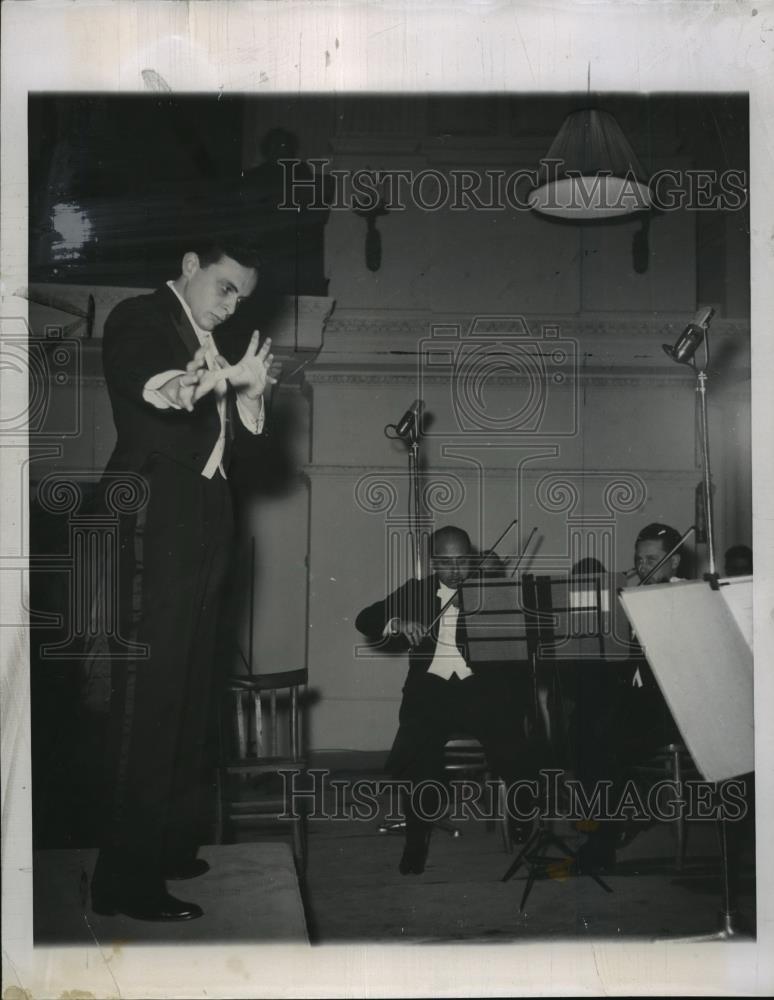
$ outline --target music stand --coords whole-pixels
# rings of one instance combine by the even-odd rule
[[[522,594],[522,580],[476,573],[467,578],[460,589],[460,609],[465,618],[468,660],[475,666],[485,668],[489,664],[517,663],[528,665],[530,661],[530,652],[534,645],[533,627]]]
[[[716,580],[654,585],[621,591],[620,600],[697,768],[704,779],[716,784],[754,771],[753,668],[751,616],[746,610],[752,608],[752,578]],[[719,818],[724,909],[720,912],[721,932],[713,937],[728,938],[738,934],[737,913],[731,897],[725,819]],[[700,682],[700,698],[695,697]]]
[[[484,577],[466,582],[462,589],[461,607],[465,614],[469,661],[481,668],[489,663],[509,662],[513,667],[518,665],[531,671],[533,732],[539,731],[541,718],[538,694],[538,675],[541,645],[548,645],[557,639],[556,618],[551,602],[550,580],[525,574],[518,580],[504,580]],[[522,866],[526,866],[528,875],[519,910],[523,910],[536,879],[548,877],[551,868],[562,861],[576,861],[577,854],[539,818],[536,828],[502,878],[504,882],[510,880]],[[613,891],[595,872],[587,872],[589,876],[608,893]],[[601,613],[596,611],[590,617],[596,631],[601,620]],[[588,608],[582,608],[584,621],[589,620]],[[569,611],[569,599],[565,599],[563,610]],[[547,853],[553,849],[561,851],[561,856]]]

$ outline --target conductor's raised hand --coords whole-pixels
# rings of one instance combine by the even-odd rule
[[[271,339],[267,338],[259,348],[260,333],[256,329],[253,333],[245,353],[238,363],[223,370],[234,387],[252,400],[262,396],[267,386],[276,384],[279,376],[279,363],[275,362],[271,349]]]
[[[186,371],[190,373],[192,372],[201,371],[207,367],[206,358],[206,346],[204,344],[198,348],[193,357],[186,365]]]
[[[220,370],[208,370],[206,359],[207,345],[203,345],[196,352],[193,357],[186,365],[186,372],[174,376],[157,390],[174,406],[192,412],[195,403],[214,389],[219,384],[224,385],[227,378],[227,372]]]
[[[196,370],[174,376],[156,390],[174,407],[179,408],[192,412],[196,401],[200,396],[200,372]]]

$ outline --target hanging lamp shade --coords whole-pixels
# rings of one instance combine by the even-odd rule
[[[570,219],[603,219],[648,210],[651,205],[650,194],[642,168],[615,118],[607,112],[585,109],[570,114],[565,120],[541,165],[538,185],[528,194],[528,205],[534,210],[548,215]]]

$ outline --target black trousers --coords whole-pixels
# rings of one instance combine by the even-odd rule
[[[617,802],[627,781],[636,778],[637,766],[645,763],[658,751],[670,743],[681,741],[679,729],[647,664],[643,662],[624,665],[582,664],[578,666],[575,715],[572,727],[572,765],[589,798],[597,782],[608,782],[612,785],[611,802]],[[632,685],[632,677],[638,665],[643,684],[639,686]]]
[[[122,635],[144,645],[145,654],[129,661],[113,661],[108,755],[108,796],[98,873],[128,878],[131,889],[140,892],[158,886],[166,862],[181,855],[192,856],[209,835],[213,795],[212,771],[217,699],[215,652],[217,624],[233,536],[233,514],[230,488],[218,471],[210,481],[162,456],[156,456],[145,472],[150,498],[145,508],[122,523],[120,533],[118,609]]]
[[[392,778],[408,780],[415,784],[427,780],[443,781],[444,745],[450,736],[461,732],[480,740],[493,772],[510,784],[518,780],[533,780],[537,774],[535,745],[526,740],[523,723],[524,702],[529,693],[528,679],[515,678],[512,671],[496,668],[486,673],[478,673],[463,680],[454,677],[449,680],[427,673],[409,675],[404,689],[399,718],[399,728],[386,765]],[[406,816],[409,827],[419,821],[408,810]]]

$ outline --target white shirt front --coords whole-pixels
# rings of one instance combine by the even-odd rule
[[[225,479],[226,474],[222,464],[222,460],[225,447],[226,420],[226,382],[220,382],[212,390],[216,397],[220,428],[219,436],[204,468],[201,475],[211,480],[217,469]],[[185,374],[181,369],[164,371],[152,377],[143,386],[143,399],[158,409],[181,409],[170,402],[157,390],[176,375]],[[179,300],[200,344],[207,347],[205,358],[208,370],[215,370],[219,367],[216,360],[217,348],[211,332],[202,330],[195,322],[187,304],[178,292],[173,281],[168,281],[167,285]],[[251,413],[237,394],[237,409],[242,423],[250,433],[256,435],[262,432],[264,421],[264,410],[262,397],[260,413],[257,418]]]
[[[466,663],[456,644],[456,637],[459,609],[451,603],[442,614],[439,625],[438,638],[433,659],[428,672],[448,680],[455,674],[461,679],[471,676],[472,672]],[[441,601],[441,606],[445,605],[455,593],[453,589],[440,582],[437,594]]]

